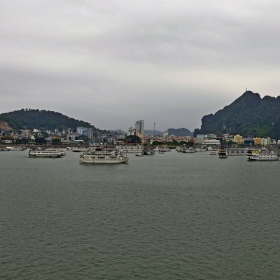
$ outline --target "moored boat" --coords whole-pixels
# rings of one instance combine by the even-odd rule
[[[183,153],[195,153],[196,151],[196,149],[192,147],[188,147],[190,148],[184,150]]]
[[[227,155],[230,156],[242,156],[247,155],[247,149],[237,148],[231,148],[227,149]]]
[[[83,147],[74,147],[73,149],[72,147],[72,152],[86,152],[90,149]]]
[[[125,156],[119,151],[117,150],[113,150],[115,151],[98,151],[92,152],[88,154],[84,154],[80,156],[80,163],[100,164],[110,164],[127,163],[129,159]]]
[[[176,146],[176,151],[179,152],[185,153],[187,149],[187,148],[185,144],[184,145],[177,147]]]
[[[61,157],[61,154],[57,151],[38,150],[29,150],[28,156],[30,157],[39,158],[37,157],[46,158],[57,158]]]
[[[6,149],[8,149],[10,151],[22,151],[26,149],[27,148],[14,146],[12,147],[6,147]]]
[[[218,154],[219,158],[227,158],[227,154],[226,150],[223,146],[218,150]]]
[[[159,147],[158,150],[159,154],[160,153],[170,152],[171,150],[167,147]]]
[[[141,145],[118,145],[120,146],[116,146],[116,148],[125,153],[138,153],[143,151],[143,146]]]
[[[0,151],[10,151],[10,149],[6,148],[0,148]]]
[[[58,152],[61,156],[65,156],[66,154],[66,152],[65,151],[60,149],[61,150],[57,149],[47,149],[44,151],[53,152]]]
[[[206,152],[207,151],[207,147],[203,146],[199,146],[201,147],[195,147],[195,151],[198,152]]]
[[[144,147],[142,153],[142,154],[147,155],[154,155],[155,153],[154,149],[152,148],[154,147],[149,146],[151,147]]]
[[[278,155],[273,151],[269,151],[267,148],[263,147],[259,152],[260,153],[256,153],[252,152],[247,154],[247,160],[252,161],[278,161],[279,159]]]

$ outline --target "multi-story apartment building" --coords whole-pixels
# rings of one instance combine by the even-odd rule
[[[144,120],[138,120],[140,121],[136,121],[135,126],[136,134],[140,135],[138,134],[144,135]]]

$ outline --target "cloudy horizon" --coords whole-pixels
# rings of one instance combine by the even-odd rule
[[[119,129],[126,130],[138,120],[145,120],[145,129],[153,129],[155,122],[157,130],[163,131],[169,128],[186,128],[192,131],[200,126],[202,116],[218,111],[231,103],[243,94],[246,88],[261,95],[279,96],[279,83],[278,74],[280,58],[278,53],[280,42],[279,28],[280,24],[278,13],[280,9],[280,1],[225,1],[217,0],[207,1],[159,0],[147,1],[124,0],[114,1],[106,0],[87,1],[47,0],[8,1],[0,0],[0,40],[0,92],[1,96],[0,113],[28,108],[55,111],[88,122],[101,129]]]

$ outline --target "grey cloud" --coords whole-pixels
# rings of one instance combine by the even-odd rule
[[[60,111],[74,117],[88,121],[102,128],[121,128],[125,129],[134,124],[134,119],[144,119],[151,129],[155,121],[159,129],[165,130],[169,127],[186,127],[192,130],[199,125],[203,115],[213,113],[227,105],[243,93],[247,86],[263,95],[278,95],[279,84],[278,80],[279,56],[278,51],[280,43],[279,32],[280,20],[278,16],[280,5],[275,1],[215,1],[125,1],[86,1],[0,1],[0,76],[1,112],[28,107]]]

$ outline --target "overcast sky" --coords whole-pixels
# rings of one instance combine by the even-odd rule
[[[280,85],[280,0],[237,0],[233,1],[221,0],[198,0],[194,1],[182,0],[75,0],[0,0],[0,113],[8,112],[25,108],[51,110],[88,122],[102,129],[121,129],[125,130],[134,125],[136,120],[145,120],[145,129],[153,129],[155,122],[157,130],[186,127],[191,130],[200,126],[202,116],[213,113],[231,103],[245,92],[246,88],[262,95],[278,96]]]

